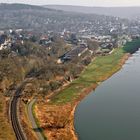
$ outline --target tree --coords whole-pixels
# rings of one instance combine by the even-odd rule
[[[38,39],[34,34],[30,39],[32,42],[36,42]]]
[[[99,43],[95,41],[87,40],[88,49],[94,51],[96,51],[99,47]]]
[[[5,50],[1,50],[0,53],[0,57],[3,58],[7,58],[9,55],[11,51],[9,50],[11,49],[3,49]]]
[[[82,64],[86,66],[90,64],[91,62],[91,58],[90,57],[86,57],[86,58],[82,60]]]

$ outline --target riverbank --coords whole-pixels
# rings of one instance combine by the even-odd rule
[[[78,139],[74,129],[74,115],[75,109],[79,102],[92,91],[102,82],[107,79],[119,70],[128,58],[130,56],[128,53],[124,53],[123,49],[121,48],[115,50],[112,54],[105,56],[100,56],[95,59],[81,74],[79,78],[75,80],[63,90],[58,94],[52,98],[50,102],[42,103],[36,105],[35,109],[36,115],[43,129],[49,140],[53,140],[57,139],[58,140],[62,138],[65,140],[71,139],[72,140],[76,140]]]
[[[61,139],[67,140],[71,139],[72,140],[77,140],[78,138],[76,134],[75,135],[74,122],[74,113],[77,106],[79,102],[99,85],[99,84],[107,79],[119,70],[120,70],[122,66],[129,57],[133,50],[139,48],[140,40],[127,43],[125,47],[115,49],[113,53],[109,55],[105,56],[98,56],[80,75],[78,79],[75,80],[64,89],[57,94],[51,98],[50,102],[47,102],[48,100],[47,96],[46,98],[46,102],[42,103],[41,102],[36,105],[35,109],[36,115],[39,121],[40,121],[40,125],[43,129],[49,140],[63,140]]]
[[[97,87],[95,91],[93,91],[85,98],[79,103],[76,109],[75,114],[74,120],[75,128],[79,138],[79,140],[114,140],[114,139],[119,140],[126,140],[139,139],[140,114],[139,109],[140,104],[139,83],[140,79],[139,75],[140,65],[140,49],[137,51],[128,59],[120,70],[112,76]]]

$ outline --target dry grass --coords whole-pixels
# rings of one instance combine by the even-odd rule
[[[7,106],[7,104],[5,104],[9,101],[6,101],[6,99],[2,94],[0,91],[0,140],[16,140],[15,136],[10,123],[8,119]]]

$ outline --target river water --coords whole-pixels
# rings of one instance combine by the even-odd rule
[[[75,113],[75,128],[79,138],[79,140],[140,140],[140,50],[139,50],[129,58],[123,66],[121,70],[115,74],[110,78],[97,87],[95,91],[91,92],[78,106]]]

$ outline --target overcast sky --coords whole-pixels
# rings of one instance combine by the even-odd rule
[[[90,6],[140,6],[140,0],[0,0],[0,3],[24,3],[28,4],[41,5],[53,4],[66,5],[75,5]]]

